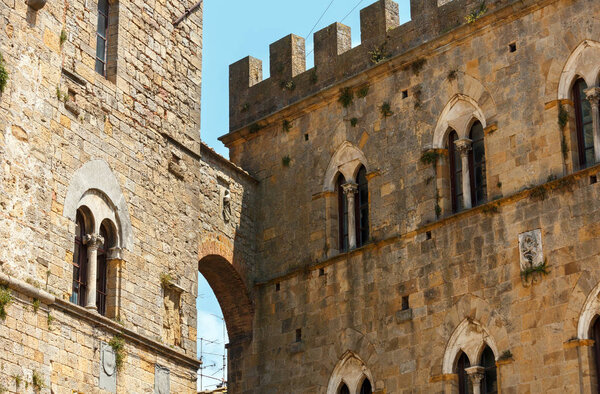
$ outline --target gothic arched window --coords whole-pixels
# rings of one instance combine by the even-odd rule
[[[593,137],[593,117],[591,105],[586,96],[585,91],[588,87],[586,83],[583,79],[579,79],[574,83],[573,90],[573,99],[575,107],[577,134],[577,138],[579,162],[581,168],[585,168],[591,166],[595,161],[595,157]]]
[[[70,301],[81,306],[85,306],[85,297],[87,289],[87,248],[83,241],[86,234],[86,228],[83,214],[78,209],[76,217],[75,243],[73,257],[73,270],[72,293]]]
[[[350,394],[348,386],[344,383],[343,383],[340,388],[338,392],[340,394]]]
[[[97,254],[97,265],[96,288],[97,295],[96,296],[96,304],[99,315],[106,315],[107,284],[107,252],[108,250],[107,245],[110,235],[110,231],[106,222],[103,222],[100,229],[100,235],[105,241],[99,246]]]
[[[484,132],[482,124],[477,120],[472,126],[470,131],[471,147],[471,153],[469,162],[471,181],[471,194],[473,207],[480,205],[487,199],[486,176],[486,162],[484,140]]]
[[[466,354],[463,352],[460,356],[457,363],[457,369],[456,374],[457,372],[458,378],[459,394],[467,394],[472,392],[471,383],[467,373],[465,369],[470,367],[470,362]]]
[[[448,145],[449,159],[452,205],[453,212],[458,212],[464,208],[462,186],[462,166],[460,154],[456,148],[455,143],[458,139],[456,131],[452,130],[448,137]]]
[[[346,181],[343,175],[339,173],[336,183],[336,192],[338,196],[338,204],[339,240],[339,247],[340,251],[348,251],[348,206],[346,197],[342,185],[346,184]]]
[[[497,385],[497,374],[495,357],[493,352],[489,346],[486,346],[482,354],[481,359],[481,365],[484,369],[484,377],[481,383],[481,394],[495,394],[498,392]]]
[[[368,241],[369,235],[369,217],[368,194],[368,182],[366,176],[366,169],[362,165],[357,175],[357,181],[358,187],[355,205],[356,209],[355,219],[356,221],[356,226],[357,248],[363,245]]]
[[[360,391],[360,394],[372,394],[372,387],[370,382],[368,378],[365,378],[365,379],[362,384]]]

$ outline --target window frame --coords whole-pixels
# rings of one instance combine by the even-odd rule
[[[586,154],[588,150],[592,150],[592,157],[594,157],[594,150],[593,139],[590,146],[586,146],[585,139],[584,130],[586,126],[591,125],[593,126],[593,112],[592,115],[592,119],[588,122],[584,124],[583,113],[583,108],[585,104],[590,105],[590,113],[591,111],[591,105],[585,96],[583,98],[581,92],[585,90],[588,87],[586,81],[582,78],[577,78],[573,84],[572,90],[574,107],[575,107],[576,129],[577,146],[579,166],[582,169],[589,167],[595,164],[595,162],[588,163],[587,161]],[[581,84],[584,84],[584,89],[580,88]]]
[[[99,247],[97,253],[96,299],[96,305],[99,315],[106,316],[107,296],[107,289],[108,267],[107,253],[108,249],[106,245],[109,239],[109,232],[103,222],[100,231],[100,235],[103,237],[104,241]]]
[[[107,76],[108,50],[108,38],[110,34],[109,30],[110,26],[109,17],[111,9],[111,5],[109,0],[99,0],[97,9],[98,13],[96,35],[96,43],[95,64],[95,68],[96,72],[106,78]],[[98,45],[100,40],[104,42],[103,60],[98,57]],[[100,16],[103,16],[105,19],[105,24],[104,29],[105,33],[103,37],[100,33]],[[106,1],[106,11],[101,10],[100,5],[102,1]],[[102,72],[98,71],[98,66],[100,63],[102,66]]]
[[[472,125],[469,131],[469,137],[471,140],[471,150],[469,156],[469,165],[472,208],[483,204],[487,201],[486,157],[485,146],[485,133],[483,129],[483,125],[477,119]],[[475,160],[475,143],[481,144],[483,151],[483,160],[478,163]],[[482,181],[481,185],[476,185],[476,171],[481,167],[482,177]],[[481,137],[476,140],[473,138],[473,134],[477,126],[481,127]],[[479,202],[477,199],[477,195],[478,189],[482,191],[483,197]]]
[[[359,170],[356,177],[358,186],[355,198],[355,223],[357,247],[361,247],[367,243],[369,239],[369,212],[368,181],[366,177],[366,169],[363,164]]]
[[[594,322],[591,326],[590,331],[590,338],[594,340],[593,353],[594,357],[593,358],[595,366],[596,378],[596,385],[597,389],[600,388],[600,316],[596,316]]]
[[[470,367],[470,361],[466,353],[462,352],[461,353],[457,360],[457,365],[456,369],[458,377],[458,390],[459,394],[468,394],[472,390],[468,374],[465,369]]]
[[[344,192],[342,185],[346,183],[345,177],[339,172],[336,182],[336,191],[338,195],[338,247],[341,252],[347,251],[349,247],[348,215],[349,213],[347,199]]]
[[[491,348],[487,344],[482,353],[481,358],[481,364],[484,369],[484,377],[481,381],[481,394],[498,394],[498,379],[497,368],[494,354]],[[495,375],[494,376],[495,382],[495,390],[491,391],[488,391],[488,380],[491,374]]]
[[[73,257],[72,293],[71,293],[70,302],[83,307],[86,303],[87,283],[88,258],[87,253],[87,246],[83,241],[86,234],[85,219],[83,215],[78,211],[76,215],[76,224],[75,243]]]
[[[464,209],[462,185],[457,185],[460,174],[460,180],[462,180],[462,163],[458,152],[454,143],[458,140],[458,133],[452,129],[448,135],[448,151],[450,175],[451,195],[452,209],[453,213],[456,213],[463,209]],[[458,154],[458,161],[456,155]]]

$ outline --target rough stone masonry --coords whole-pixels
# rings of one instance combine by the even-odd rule
[[[399,25],[397,3],[380,0],[361,10],[361,45],[351,49],[350,30],[339,22],[315,33],[315,69],[305,70],[304,40],[291,34],[270,46],[270,78],[262,80],[262,61],[248,57],[230,66],[230,132],[222,137],[233,161],[225,160],[199,140],[202,33],[202,7],[192,10],[191,2],[82,0],[67,2],[0,0],[0,77],[8,76],[0,101],[0,392],[91,393],[196,392],[197,369],[196,339],[203,328],[196,326],[197,277],[204,274],[218,297],[228,327],[228,386],[231,393],[597,393],[600,364],[600,202],[600,23],[600,3],[594,0],[411,0],[412,21]]]

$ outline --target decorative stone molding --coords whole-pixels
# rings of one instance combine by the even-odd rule
[[[107,255],[107,260],[123,260],[123,249],[119,247],[112,247],[114,248],[110,248]]]
[[[594,105],[598,106],[598,105],[600,101],[600,87],[593,87],[585,90],[585,93],[587,98],[593,106]]]
[[[112,393],[116,393],[116,380],[117,376],[116,359],[115,353],[111,346],[104,342],[101,342],[100,347],[100,363],[99,386],[100,389],[105,390]]]
[[[474,367],[464,368],[471,381],[473,388],[473,394],[480,394],[481,390],[481,382],[484,377],[484,373],[485,369],[480,366],[472,366]]]
[[[352,182],[344,184],[343,183],[342,187],[345,195],[350,196],[354,196],[354,195],[358,190],[358,185],[355,183]]]
[[[542,243],[541,229],[536,229],[519,235],[520,264],[522,272],[529,269],[538,267],[544,265],[544,259]]]
[[[169,369],[158,364],[155,364],[155,387],[154,394],[170,394],[170,371]]]

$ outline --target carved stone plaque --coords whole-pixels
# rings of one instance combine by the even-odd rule
[[[101,342],[100,347],[100,371],[99,388],[116,394],[116,388],[117,384],[116,380],[117,376],[116,363],[116,358],[113,348],[106,343]]]
[[[155,394],[170,394],[170,371],[165,367],[155,364]]]
[[[540,228],[532,231],[526,232],[519,235],[520,264],[522,271],[527,269],[541,266],[544,262],[544,258],[542,246],[542,238]]]

